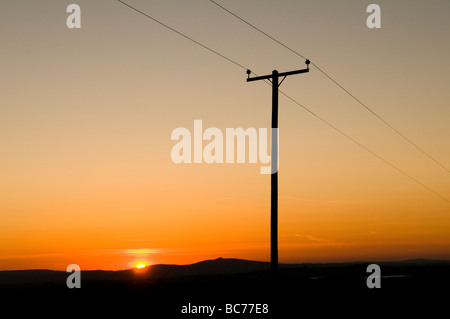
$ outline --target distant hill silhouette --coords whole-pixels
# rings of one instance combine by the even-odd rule
[[[154,279],[161,279],[181,277],[245,273],[249,272],[270,270],[270,263],[266,262],[253,261],[238,259],[229,259],[220,258],[213,260],[207,260],[192,264],[186,265],[157,264],[138,270],[139,278]],[[63,271],[43,270],[10,270],[8,271],[0,271],[0,285],[9,284],[33,284],[49,282],[61,283],[65,283],[68,273]],[[97,280],[124,280],[132,278],[135,279],[137,271],[133,269],[114,271],[92,270],[82,271],[82,281]]]
[[[158,264],[152,265],[138,271],[132,269],[115,271],[93,270],[82,271],[82,278],[83,282],[89,281],[128,280],[136,280],[169,279],[185,277],[239,274],[267,271],[270,269],[270,263],[266,262],[254,261],[230,258],[218,258],[213,260],[207,260],[192,264],[184,265]],[[0,286],[5,285],[28,284],[39,284],[51,282],[58,284],[65,284],[68,275],[65,271],[43,270],[10,270],[6,271],[0,271]],[[317,269],[339,267],[348,267],[356,265],[365,265],[378,262],[348,262],[349,263],[326,263],[314,264],[310,263],[302,264],[280,264],[280,269],[297,268],[309,268]],[[411,266],[444,265],[450,265],[450,261],[446,260],[437,260],[415,259],[413,260],[386,262],[379,262],[377,264],[393,267]]]
[[[80,316],[97,317],[117,316],[120,309],[127,318],[132,314],[155,318],[202,318],[202,316],[181,315],[181,307],[188,304],[209,305],[224,308],[226,303],[267,303],[271,309],[268,314],[232,316],[238,318],[303,318],[310,314],[316,318],[339,317],[351,318],[350,312],[361,318],[361,309],[365,309],[365,313],[376,314],[380,317],[395,317],[404,318],[410,314],[416,314],[418,306],[423,306],[427,309],[446,308],[448,296],[445,290],[450,284],[450,261],[423,260],[409,260],[401,262],[380,262],[382,279],[381,289],[369,289],[366,284],[368,262],[313,264],[281,264],[277,281],[271,280],[268,262],[218,258],[187,265],[153,265],[140,270],[132,269],[116,271],[81,271],[81,289],[68,289],[65,282],[69,274],[63,271],[39,270],[0,271],[0,302],[3,308],[18,301],[24,306],[14,309],[28,309],[34,317],[38,313],[48,314],[52,309],[59,317],[68,311],[79,310]],[[214,314],[214,318],[230,318],[223,310]],[[427,318],[437,317],[428,313]]]

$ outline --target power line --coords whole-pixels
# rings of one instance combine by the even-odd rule
[[[408,142],[434,162],[445,170],[450,173],[450,170],[438,161],[428,153],[420,147],[409,138],[402,133],[391,125],[390,123],[385,120],[371,109],[367,105],[357,98],[340,84],[328,74],[320,68],[315,64],[311,63],[313,65],[322,73],[339,87],[356,101],[365,108],[399,135]]]
[[[424,184],[407,173],[401,169],[380,156],[373,151],[356,140],[323,118],[313,112],[294,99],[289,96],[280,90],[279,92],[287,98],[304,109],[318,119],[330,127],[356,144],[370,153],[377,158],[393,168],[407,177],[418,184],[447,202],[450,203],[450,200],[445,197]]]
[[[294,99],[282,91],[278,91],[283,95],[290,100],[296,104],[301,107],[312,115],[320,120],[344,136],[382,161],[401,173],[409,178],[413,181],[439,197],[444,200],[450,203],[450,200],[445,197],[411,176],[399,168],[383,158],[365,146],[342,131]],[[248,70],[244,66],[218,52],[199,42],[179,31],[167,25],[134,7],[120,0],[117,1],[127,6],[135,11],[152,20],[183,37],[200,46],[205,49],[230,62],[239,67]],[[271,85],[271,82],[264,81],[268,84]],[[256,76],[258,76],[258,74],[251,72]]]
[[[306,60],[307,58],[289,47],[279,41],[265,32],[242,18],[226,8],[216,2],[212,0],[209,0],[214,4],[222,9],[235,17],[246,24],[264,35],[290,51]],[[312,61],[311,64],[313,65]]]
[[[161,25],[170,30],[185,38],[198,45],[209,51],[234,64],[237,66],[246,70],[247,68],[233,60],[210,48],[197,41],[190,37],[160,21],[154,18],[138,9],[123,1],[119,0],[117,1],[121,3],[141,14],[146,17]]]
[[[314,67],[340,88],[362,106],[395,132],[434,162],[445,170],[450,173],[450,170],[438,161],[428,153],[420,147],[409,138],[395,128],[378,114],[354,95],[345,88],[326,72],[316,64],[312,61],[311,63]],[[251,27],[264,35],[280,45],[303,59],[307,59],[306,57],[283,43],[279,41],[262,30],[239,16],[233,12],[224,7],[213,0],[209,0],[217,6]]]

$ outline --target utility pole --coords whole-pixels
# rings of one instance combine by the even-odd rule
[[[271,75],[261,76],[250,78],[251,71],[247,69],[247,76],[248,74],[247,82],[262,80],[268,80],[272,82],[272,119],[271,142],[271,272],[273,279],[277,278],[278,266],[278,88],[287,76],[292,75],[309,72],[309,67],[310,61],[306,60],[307,69],[293,71],[280,73],[276,70],[273,71]],[[280,83],[279,81],[279,77],[283,77]]]

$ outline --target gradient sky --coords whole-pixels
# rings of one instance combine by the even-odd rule
[[[74,262],[84,269],[123,269],[135,266],[137,262],[186,264],[220,256],[269,261],[270,176],[259,174],[259,164],[174,164],[171,159],[171,131],[179,126],[193,130],[194,119],[202,119],[204,128],[270,127],[271,88],[261,82],[245,83],[246,72],[113,0],[42,1],[2,0],[0,4],[1,73],[0,85],[0,270],[38,268],[62,270]],[[333,262],[363,260],[398,260],[412,258],[450,259],[450,204],[418,185],[280,95],[279,246],[280,262]],[[450,1],[369,1],[221,0],[217,1],[318,64],[371,108],[444,165],[450,167],[450,21]],[[406,142],[312,67],[310,73],[287,78],[281,89],[320,116],[443,196],[450,198],[450,174]],[[260,74],[305,68],[303,60],[205,0],[127,0],[132,5]],[[371,30],[366,27],[366,6],[372,2],[382,6],[382,29]],[[74,2],[81,6],[82,29],[72,31],[66,27],[66,7]]]

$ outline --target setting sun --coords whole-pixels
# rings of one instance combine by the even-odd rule
[[[141,263],[136,266],[138,269],[144,268],[147,266],[145,264]]]

